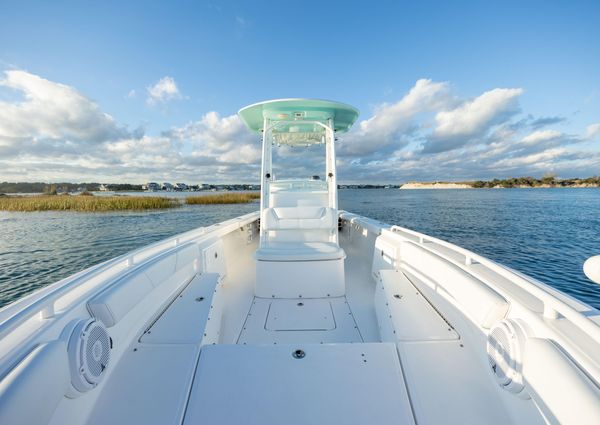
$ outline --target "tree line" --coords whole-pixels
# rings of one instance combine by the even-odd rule
[[[501,187],[505,188],[522,187],[538,187],[542,186],[559,187],[569,187],[583,185],[600,186],[600,177],[596,176],[580,179],[582,178],[558,179],[552,175],[547,175],[541,178],[525,177],[502,179],[495,179],[487,181],[475,181],[470,184],[475,188],[488,188]]]

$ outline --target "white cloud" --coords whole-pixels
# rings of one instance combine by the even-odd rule
[[[0,178],[15,180],[70,180],[77,181],[94,179],[102,181],[142,181],[148,179],[188,179],[193,182],[201,176],[212,181],[253,181],[258,179],[260,155],[259,138],[250,134],[236,115],[221,117],[217,112],[209,112],[196,121],[182,127],[172,129],[159,136],[144,135],[142,131],[130,132],[119,126],[111,116],[103,112],[98,105],[71,87],[22,71],[8,71],[0,82],[0,88],[16,89],[24,99],[11,102],[0,102]],[[172,94],[174,90],[164,87],[155,93],[167,92]]]
[[[507,113],[512,114],[518,110],[517,98],[522,94],[523,89],[495,89],[484,93],[473,100],[464,103],[460,106],[452,110],[439,112],[436,116],[436,120],[437,126],[434,132],[436,136],[441,137],[470,136],[480,132],[496,122],[499,116]]]
[[[600,123],[590,124],[586,129],[585,138],[589,139],[593,139],[597,136],[600,135]]]
[[[558,148],[554,149],[550,149],[537,153],[514,158],[508,158],[499,160],[495,165],[500,168],[505,167],[514,167],[526,165],[533,165],[538,168],[542,168],[548,165],[548,162],[556,159],[567,153],[567,150],[563,148]]]
[[[0,179],[15,180],[131,182],[179,180],[189,182],[257,182],[260,171],[260,137],[249,132],[236,115],[224,115],[211,110],[190,123],[172,128],[158,135],[149,135],[140,130],[131,132],[120,126],[94,102],[73,88],[23,71],[8,71],[0,82],[0,89],[16,91],[22,98],[12,101],[0,101]],[[551,170],[564,177],[596,174],[600,166],[600,149],[592,144],[579,143],[599,136],[600,124],[592,124],[575,136],[549,127],[565,122],[561,115],[538,118],[518,113],[518,101],[522,89],[493,89],[470,100],[462,100],[452,93],[450,83],[419,80],[398,101],[376,106],[372,116],[360,121],[349,134],[340,135],[341,143],[337,145],[340,182],[399,182],[409,180],[455,180],[532,175],[537,176]],[[286,169],[278,169],[299,176],[311,175],[322,159],[309,150],[279,149],[277,156],[286,158]]]
[[[76,143],[97,143],[125,135],[125,131],[119,127],[111,116],[101,111],[98,105],[67,85],[56,83],[19,69],[4,72],[5,78],[0,81],[0,86],[18,91],[24,99],[14,102],[0,102],[0,143],[5,146],[18,144],[25,148],[34,144],[42,143],[48,139],[59,144]]]
[[[181,99],[182,97],[180,92],[174,79],[169,76],[165,76],[155,83],[154,85],[147,87],[147,103],[151,105],[167,102],[167,101]]]
[[[432,136],[424,146],[424,152],[432,153],[456,148],[484,135],[495,125],[505,122],[519,111],[518,98],[524,91],[519,88],[506,89],[498,88],[486,92],[472,100],[468,101],[453,109],[440,111],[435,115],[436,126]]]
[[[380,105],[376,108],[372,117],[357,123],[357,130],[351,132],[344,140],[340,148],[340,155],[366,155],[374,153],[384,154],[407,145],[414,126],[414,118],[419,114],[436,110],[453,104],[454,100],[450,93],[449,83],[443,82],[434,82],[428,79],[419,79],[406,95],[396,103]]]
[[[249,132],[237,115],[222,117],[216,112],[212,111],[204,115],[200,120],[188,124],[183,127],[173,129],[166,134],[175,140],[189,144],[192,149],[192,155],[198,158],[211,158],[217,162],[232,164],[255,164],[260,162],[261,153],[259,141],[259,137]]]
[[[541,131],[536,131],[522,138],[522,142],[526,144],[536,144],[541,142],[545,142],[550,140],[554,140],[563,136],[563,133],[555,130],[539,130]]]
[[[407,119],[411,118],[421,112],[438,109],[447,105],[450,99],[448,84],[444,82],[436,83],[428,79],[419,79],[407,94],[399,101],[393,104],[383,104],[376,109],[373,117],[359,123],[360,129],[363,133],[372,132],[382,134],[392,134],[396,132],[406,124]]]

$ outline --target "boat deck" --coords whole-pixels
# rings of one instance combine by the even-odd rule
[[[237,424],[289,423],[294,424],[319,423],[388,423],[391,417],[395,423],[462,423],[511,423],[511,419],[498,399],[498,390],[475,351],[466,346],[454,330],[450,332],[435,310],[423,308],[423,298],[405,296],[405,302],[414,305],[406,311],[417,311],[419,317],[405,317],[406,329],[429,330],[428,323],[443,323],[444,331],[451,335],[437,341],[413,339],[400,345],[381,341],[373,300],[376,291],[365,256],[351,247],[347,249],[345,296],[316,299],[275,299],[254,297],[253,276],[252,244],[238,249],[239,266],[231,270],[221,286],[226,298],[220,344],[200,347],[196,338],[188,338],[183,333],[196,334],[194,316],[182,321],[181,315],[190,313],[197,290],[202,284],[201,279],[192,282],[151,328],[154,332],[144,335],[121,360],[97,403],[89,420],[92,424],[109,423],[184,424],[207,423]],[[173,323],[189,323],[185,328],[168,326],[173,316],[177,318]],[[447,392],[448,385],[459,385],[459,391]],[[423,321],[415,329],[415,320]]]
[[[224,345],[210,346],[203,349],[185,417],[184,424],[253,424],[282,423],[296,425],[324,423],[359,424],[414,424],[413,417],[400,366],[394,344],[369,343],[365,344],[347,344],[305,345],[301,355],[296,355],[297,346],[284,344],[275,346],[255,345]]]

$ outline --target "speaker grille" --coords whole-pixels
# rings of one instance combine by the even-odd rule
[[[500,322],[493,327],[488,335],[487,350],[488,360],[493,374],[497,382],[500,386],[508,391],[516,394],[521,393],[524,387],[522,372],[522,356],[527,333],[524,326],[517,320],[506,319]]]
[[[87,320],[82,320],[76,324],[69,340],[69,344],[68,348],[71,373],[71,381],[74,388],[81,393],[88,391],[96,386],[100,383],[104,376],[110,360],[110,338],[106,328],[103,323],[91,318]]]
[[[110,344],[109,337],[105,329],[99,326],[93,326],[89,332],[89,336],[86,343],[86,349],[85,351],[87,359],[87,363],[90,374],[97,378],[102,374],[108,364],[110,356]]]

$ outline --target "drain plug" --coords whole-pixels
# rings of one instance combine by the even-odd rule
[[[305,357],[305,352],[302,350],[300,349],[296,349],[292,354],[293,357],[297,359],[301,359]]]

